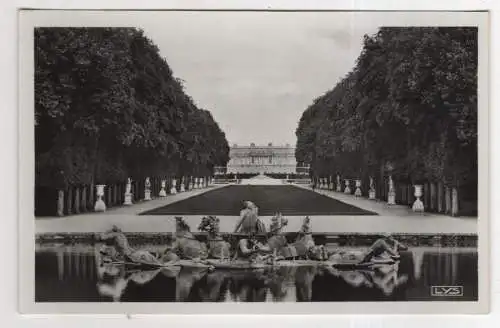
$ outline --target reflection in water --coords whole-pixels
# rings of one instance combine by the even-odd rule
[[[89,245],[71,246],[39,247],[36,256],[36,301],[45,301],[158,302],[306,302],[329,301],[368,301],[383,300],[392,301],[443,300],[430,295],[430,285],[464,286],[464,297],[444,300],[464,301],[477,300],[477,251],[472,248],[416,248],[409,252],[402,253],[401,261],[393,265],[381,265],[368,270],[340,270],[332,268],[308,267],[279,267],[257,270],[217,270],[210,272],[204,268],[174,268],[150,270],[133,270],[122,265],[98,264],[94,247]]]

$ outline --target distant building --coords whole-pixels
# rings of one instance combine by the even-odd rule
[[[281,146],[276,146],[270,143],[266,146],[259,146],[252,143],[250,146],[243,146],[233,145],[230,149],[230,159],[228,163],[226,172],[229,174],[238,173],[251,173],[249,174],[270,173],[295,174],[297,171],[297,163],[295,157],[295,148],[289,145]]]

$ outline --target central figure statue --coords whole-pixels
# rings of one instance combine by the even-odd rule
[[[249,201],[243,202],[244,206],[240,213],[240,219],[236,226],[234,230],[235,233],[254,234],[262,234],[267,232],[265,226],[259,218],[258,215],[258,208],[253,202]]]

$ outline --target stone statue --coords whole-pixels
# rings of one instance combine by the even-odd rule
[[[355,180],[355,185],[356,187],[354,195],[357,197],[361,197],[362,195],[361,187],[362,183],[363,182],[359,179]]]
[[[149,177],[148,176],[145,180],[145,187],[144,196],[144,200],[147,201],[151,200],[151,185]]]
[[[173,179],[172,182],[172,186],[170,192],[171,194],[175,194],[177,193],[177,189],[176,188],[177,183],[176,179]]]
[[[126,190],[124,196],[124,205],[132,205],[132,200],[131,185],[132,181],[131,178],[129,178],[127,179]]]
[[[388,205],[394,205],[396,204],[395,199],[395,190],[394,183],[392,177],[393,176],[389,176],[389,185],[388,198],[388,202],[387,200]]]
[[[131,185],[132,181],[131,178],[129,178],[127,179],[126,192],[124,193],[129,194],[131,193]]]
[[[102,212],[106,211],[106,205],[103,200],[104,192],[105,185],[96,185],[96,190],[97,198],[94,209],[97,212]]]
[[[185,178],[184,175],[181,179],[180,192],[185,192]]]
[[[423,186],[421,185],[416,185],[414,186],[415,190],[414,195],[416,198],[415,202],[413,203],[412,210],[415,212],[424,212],[424,205],[421,199],[421,198],[423,194]]]
[[[165,188],[166,186],[166,180],[162,180],[161,183],[161,189],[159,193],[160,198],[161,197],[165,197],[167,196]]]
[[[369,195],[369,199],[374,200],[376,197],[376,193],[374,184],[374,180],[371,176],[369,179],[370,179],[370,184]]]

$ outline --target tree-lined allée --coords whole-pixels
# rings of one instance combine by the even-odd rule
[[[62,189],[75,185],[124,183],[129,176],[134,180],[142,180],[146,177],[175,176],[212,176],[213,166],[224,166],[228,160],[229,149],[225,135],[208,110],[198,108],[192,99],[184,92],[181,80],[176,78],[166,61],[160,56],[158,48],[139,30],[134,28],[37,28],[35,32],[35,76],[36,186]]]
[[[225,135],[209,111],[197,107],[193,100],[184,92],[182,81],[174,76],[167,62],[160,56],[158,48],[140,30],[133,28],[36,28],[35,33],[35,150],[36,179],[35,206],[37,215],[55,215],[56,198],[62,199],[60,193],[64,192],[65,214],[92,209],[96,184],[107,184],[104,197],[109,207],[123,203],[126,180],[131,177],[135,201],[141,199],[145,186],[145,178],[150,177],[153,190],[158,194],[161,180],[166,179],[168,189],[174,181],[187,185],[193,181],[191,177],[211,177],[215,166],[224,166],[229,158],[229,147]]]
[[[296,131],[297,139],[296,161],[310,163],[313,176],[323,177],[340,175],[344,178],[366,180],[368,176],[375,177],[380,185],[390,173],[396,182],[411,184],[420,184],[432,181],[461,189],[462,198],[477,200],[477,73],[478,53],[477,28],[418,27],[380,28],[375,36],[365,36],[363,48],[352,71],[331,90],[315,100],[303,113]]]

